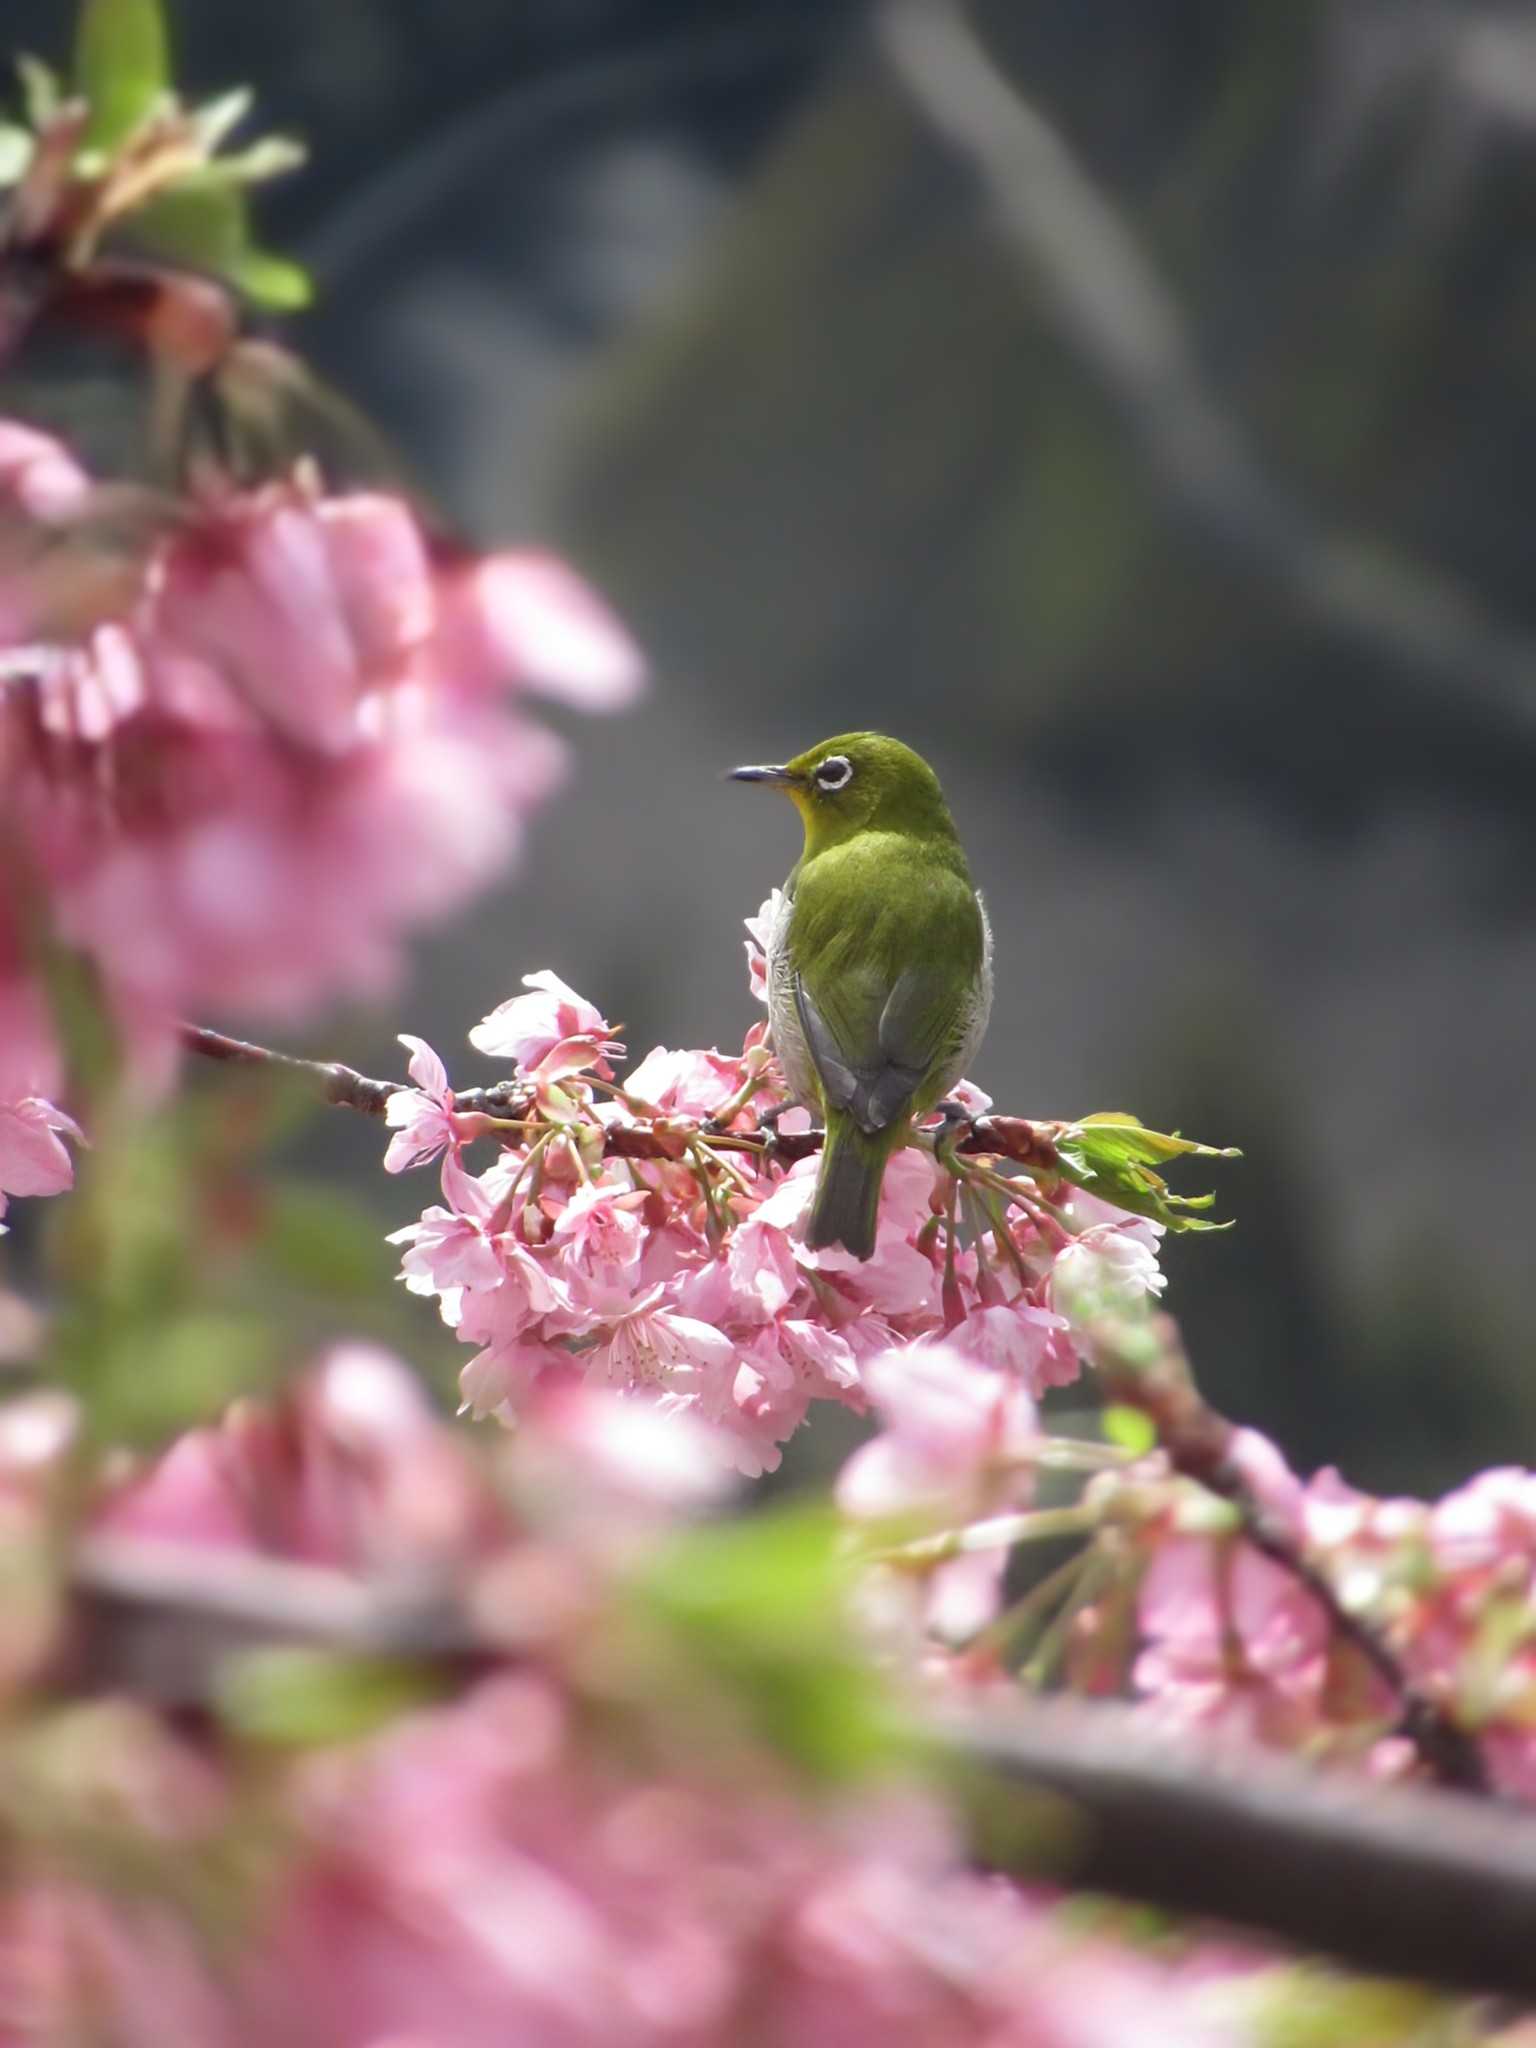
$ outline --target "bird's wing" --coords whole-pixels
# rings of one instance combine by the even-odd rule
[[[979,961],[980,921],[970,889],[957,882],[955,887],[926,892],[920,905],[866,914],[830,933],[823,925],[797,965],[793,990],[801,1029],[828,1104],[849,1112],[864,1131],[875,1132],[909,1113],[926,1079],[960,1041],[962,1018],[978,963],[970,959],[972,928]],[[957,918],[962,932],[959,961],[955,942]]]

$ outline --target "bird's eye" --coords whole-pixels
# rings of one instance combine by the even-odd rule
[[[819,789],[826,792],[835,792],[845,787],[851,779],[854,766],[846,756],[834,755],[824,759],[816,768],[814,778]]]

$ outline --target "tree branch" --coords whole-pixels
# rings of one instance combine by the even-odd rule
[[[366,1077],[343,1063],[305,1059],[196,1025],[182,1024],[179,1033],[184,1049],[216,1061],[275,1069],[304,1081],[326,1102],[382,1118],[390,1097],[412,1084]],[[1059,1122],[1037,1122],[1015,1117],[986,1116],[972,1120],[954,1142],[960,1153],[1006,1158],[1044,1174],[1058,1166],[1055,1137],[1066,1126]],[[679,1120],[659,1117],[607,1130],[603,1149],[607,1156],[638,1159],[682,1157],[692,1128]],[[815,1129],[804,1132],[711,1132],[709,1141],[717,1147],[755,1150],[785,1165],[819,1152],[825,1133]],[[515,1079],[488,1087],[455,1091],[455,1111],[516,1121],[532,1107],[533,1093]]]
[[[219,1694],[220,1666],[232,1654],[264,1647],[304,1644],[350,1654],[433,1659],[455,1664],[489,1657],[491,1646],[475,1631],[455,1590],[437,1582],[368,1583],[341,1570],[256,1554],[208,1550],[185,1541],[89,1538],[76,1549],[70,1576],[72,1613],[63,1665],[64,1682],[78,1691],[125,1690],[169,1709],[212,1706]]]
[[[983,1850],[1000,1835],[997,1778],[1067,1803],[1066,1816],[1047,1814],[1034,1827],[1026,1805],[995,1861],[1038,1876],[1041,1842],[1058,1841],[1053,1873],[1081,1887],[1102,1889],[1265,1932],[1363,1969],[1529,1999],[1536,1996],[1536,1838],[1530,1814],[1418,1785],[1381,1785],[1353,1773],[1321,1771],[1208,1734],[1197,1745],[1151,1727],[1135,1710],[1112,1704],[1022,1698],[996,1713],[944,1722],[942,1741],[983,1768]]]
[[[212,1060],[239,1065],[258,1066],[288,1073],[308,1083],[325,1102],[382,1118],[390,1096],[410,1088],[410,1083],[369,1078],[341,1063],[306,1059],[186,1022],[178,1028],[183,1048]],[[527,1091],[510,1083],[501,1083],[485,1089],[469,1089],[455,1094],[455,1108],[466,1113],[480,1112],[500,1117],[514,1116],[527,1102]]]
[[[1002,1710],[946,1717],[923,1728],[942,1755],[980,1768],[979,1853],[991,1866],[1143,1899],[1168,1910],[1201,1914],[1332,1955],[1358,1968],[1536,1999],[1536,1839],[1529,1814],[1416,1785],[1381,1785],[1347,1772],[1321,1772],[1235,1741],[1206,1736],[1198,1745],[1151,1727],[1141,1713],[1112,1703],[1033,1699],[1021,1692]],[[60,1679],[66,1690],[122,1690],[175,1710],[215,1705],[228,1656],[262,1646],[305,1645],[433,1663],[460,1684],[508,1655],[460,1591],[440,1583],[369,1582],[326,1567],[158,1541],[93,1538],[79,1550],[71,1578],[74,1655]],[[1004,1785],[1049,1799],[1046,1810],[1008,1807]]]

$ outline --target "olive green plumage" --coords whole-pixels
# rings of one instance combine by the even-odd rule
[[[769,1008],[774,1044],[794,1094],[824,1117],[826,1140],[806,1236],[811,1247],[840,1243],[860,1259],[873,1252],[880,1190],[887,1159],[905,1142],[912,1116],[931,1108],[960,1077],[983,1036],[991,999],[990,932],[937,779],[923,759],[894,739],[870,732],[839,735],[780,767],[739,769],[736,777],[782,786],[802,815],[806,838],[768,944]]]

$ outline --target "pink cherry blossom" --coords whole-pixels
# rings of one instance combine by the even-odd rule
[[[533,1081],[549,1084],[590,1070],[601,1079],[612,1079],[610,1060],[622,1057],[624,1047],[611,1038],[610,1028],[599,1012],[549,969],[523,976],[529,995],[510,998],[479,1023],[469,1034],[471,1045],[489,1057],[513,1061],[521,1074]]]
[[[733,1341],[708,1324],[667,1307],[661,1287],[644,1294],[611,1323],[585,1364],[590,1378],[613,1388],[647,1388],[692,1398],[710,1420],[723,1405],[719,1383],[734,1371],[736,1356]]]
[[[768,1197],[731,1234],[725,1264],[732,1300],[739,1318],[752,1323],[780,1315],[804,1290],[806,1269],[798,1262],[798,1248],[781,1217],[791,1214],[797,1223],[807,1206],[810,1182],[802,1175],[800,1182],[786,1181],[783,1189]]]
[[[639,1212],[648,1199],[645,1192],[621,1181],[586,1184],[575,1192],[555,1218],[550,1241],[563,1255],[567,1274],[589,1299],[632,1290],[645,1247],[646,1229]]]
[[[151,594],[153,634],[172,659],[181,653],[208,665],[242,702],[289,739],[329,754],[346,754],[355,742],[357,710],[370,692],[401,682],[431,634],[435,613],[430,567],[415,524],[403,504],[381,497],[357,497],[325,504],[294,486],[279,484],[209,505],[202,521],[180,531],[165,550]]]
[[[84,1136],[72,1118],[41,1097],[25,1096],[9,1102],[0,1101],[0,1216],[4,1216],[9,1196],[45,1196],[62,1192],[73,1185],[74,1165],[62,1137],[66,1135],[81,1143]]]
[[[1158,1268],[1155,1252],[1141,1231],[1133,1225],[1122,1227],[1123,1221],[1093,1225],[1060,1251],[1053,1264],[1050,1289],[1052,1305],[1074,1320],[1134,1310],[1163,1292],[1165,1277]]]
[[[553,556],[530,551],[507,551],[479,560],[439,562],[451,656],[471,675],[481,673],[498,682],[510,678],[584,711],[612,711],[633,703],[643,684],[644,668],[635,646],[612,614],[566,565]]]
[[[748,935],[745,944],[750,989],[754,999],[767,1004],[767,952],[772,933],[783,912],[785,901],[784,892],[775,887],[755,915],[744,920]]]
[[[414,1578],[480,1555],[496,1520],[491,1494],[464,1447],[438,1419],[416,1377],[390,1353],[356,1341],[336,1346],[274,1406],[238,1405],[218,1426],[190,1433],[104,1503],[92,1524],[101,1535],[237,1549]]]
[[[385,1105],[385,1122],[396,1132],[385,1153],[383,1164],[387,1172],[398,1173],[428,1162],[460,1141],[454,1110],[454,1093],[441,1059],[423,1039],[402,1033],[399,1040],[412,1051],[407,1071],[417,1086],[391,1095]]]
[[[1069,1346],[1056,1343],[1070,1328],[1066,1318],[1022,1296],[1008,1303],[974,1308],[951,1333],[950,1340],[956,1350],[986,1366],[1016,1374],[1030,1393],[1038,1398],[1050,1385],[1068,1383],[1077,1376],[1078,1366]],[[1065,1352],[1069,1370],[1066,1382],[1054,1375],[1057,1352]]]
[[[881,1435],[854,1453],[838,1479],[837,1500],[845,1512],[864,1517],[891,1517],[907,1514],[952,1515],[959,1519],[988,1499],[1000,1474],[1006,1491],[1011,1491],[1038,1431],[1033,1404],[1019,1381],[977,1366],[948,1344],[928,1343],[889,1353],[864,1367],[863,1382],[884,1427]]]
[[[138,1072],[163,1077],[178,1014],[220,1006],[291,1020],[340,995],[380,996],[398,979],[406,937],[458,909],[517,855],[523,822],[563,773],[563,748],[522,713],[518,692],[532,684],[593,709],[614,708],[635,694],[640,663],[621,630],[571,573],[545,558],[446,556],[429,546],[409,505],[383,493],[327,494],[308,468],[248,492],[206,482],[138,556],[113,557],[113,574],[60,593],[34,565],[51,559],[31,533],[89,509],[96,488],[61,445],[27,426],[0,421],[0,509],[19,529],[22,544],[0,563],[0,797],[14,874],[26,870],[35,899],[27,912],[93,963]],[[0,1088],[44,1095],[57,1086],[57,1056],[8,901],[0,901],[0,1023],[25,1012],[27,1037],[0,1045]]]
[[[662,1526],[678,1514],[697,1512],[722,1502],[732,1491],[728,1449],[717,1432],[690,1413],[665,1410],[650,1402],[566,1379],[547,1383],[529,1406],[529,1426],[514,1438],[511,1468],[519,1488],[535,1487],[548,1513],[570,1518],[573,1533],[592,1532],[605,1543],[631,1541],[638,1523]],[[600,1496],[604,1512],[592,1513]]]
[[[538,1323],[529,1324],[513,1312],[505,1318],[506,1328],[501,1328],[494,1296],[489,1302],[477,1301],[474,1325],[484,1346],[459,1374],[462,1409],[478,1420],[494,1417],[515,1428],[532,1403],[550,1389],[579,1381],[580,1362],[563,1346],[537,1334]]]
[[[1248,1731],[1299,1743],[1303,1728],[1320,1720],[1328,1627],[1321,1610],[1292,1575],[1244,1544],[1225,1554],[1206,1540],[1170,1538],[1156,1549],[1141,1584],[1137,1610],[1147,1643],[1135,1665],[1135,1685],[1155,1701],[1159,1714],[1194,1720],[1238,1719]]]
[[[742,1059],[723,1055],[714,1049],[678,1051],[657,1047],[625,1078],[626,1093],[664,1116],[708,1118],[724,1107],[740,1086]]]
[[[410,1293],[454,1298],[453,1312],[445,1305],[445,1320],[458,1323],[457,1302],[465,1289],[501,1289],[508,1271],[517,1269],[518,1248],[501,1253],[492,1245],[480,1220],[434,1204],[425,1211],[419,1221],[390,1234],[387,1241],[408,1246],[402,1257],[402,1279]],[[537,1277],[536,1288],[553,1306],[554,1294],[539,1268],[524,1260],[526,1270]]]

